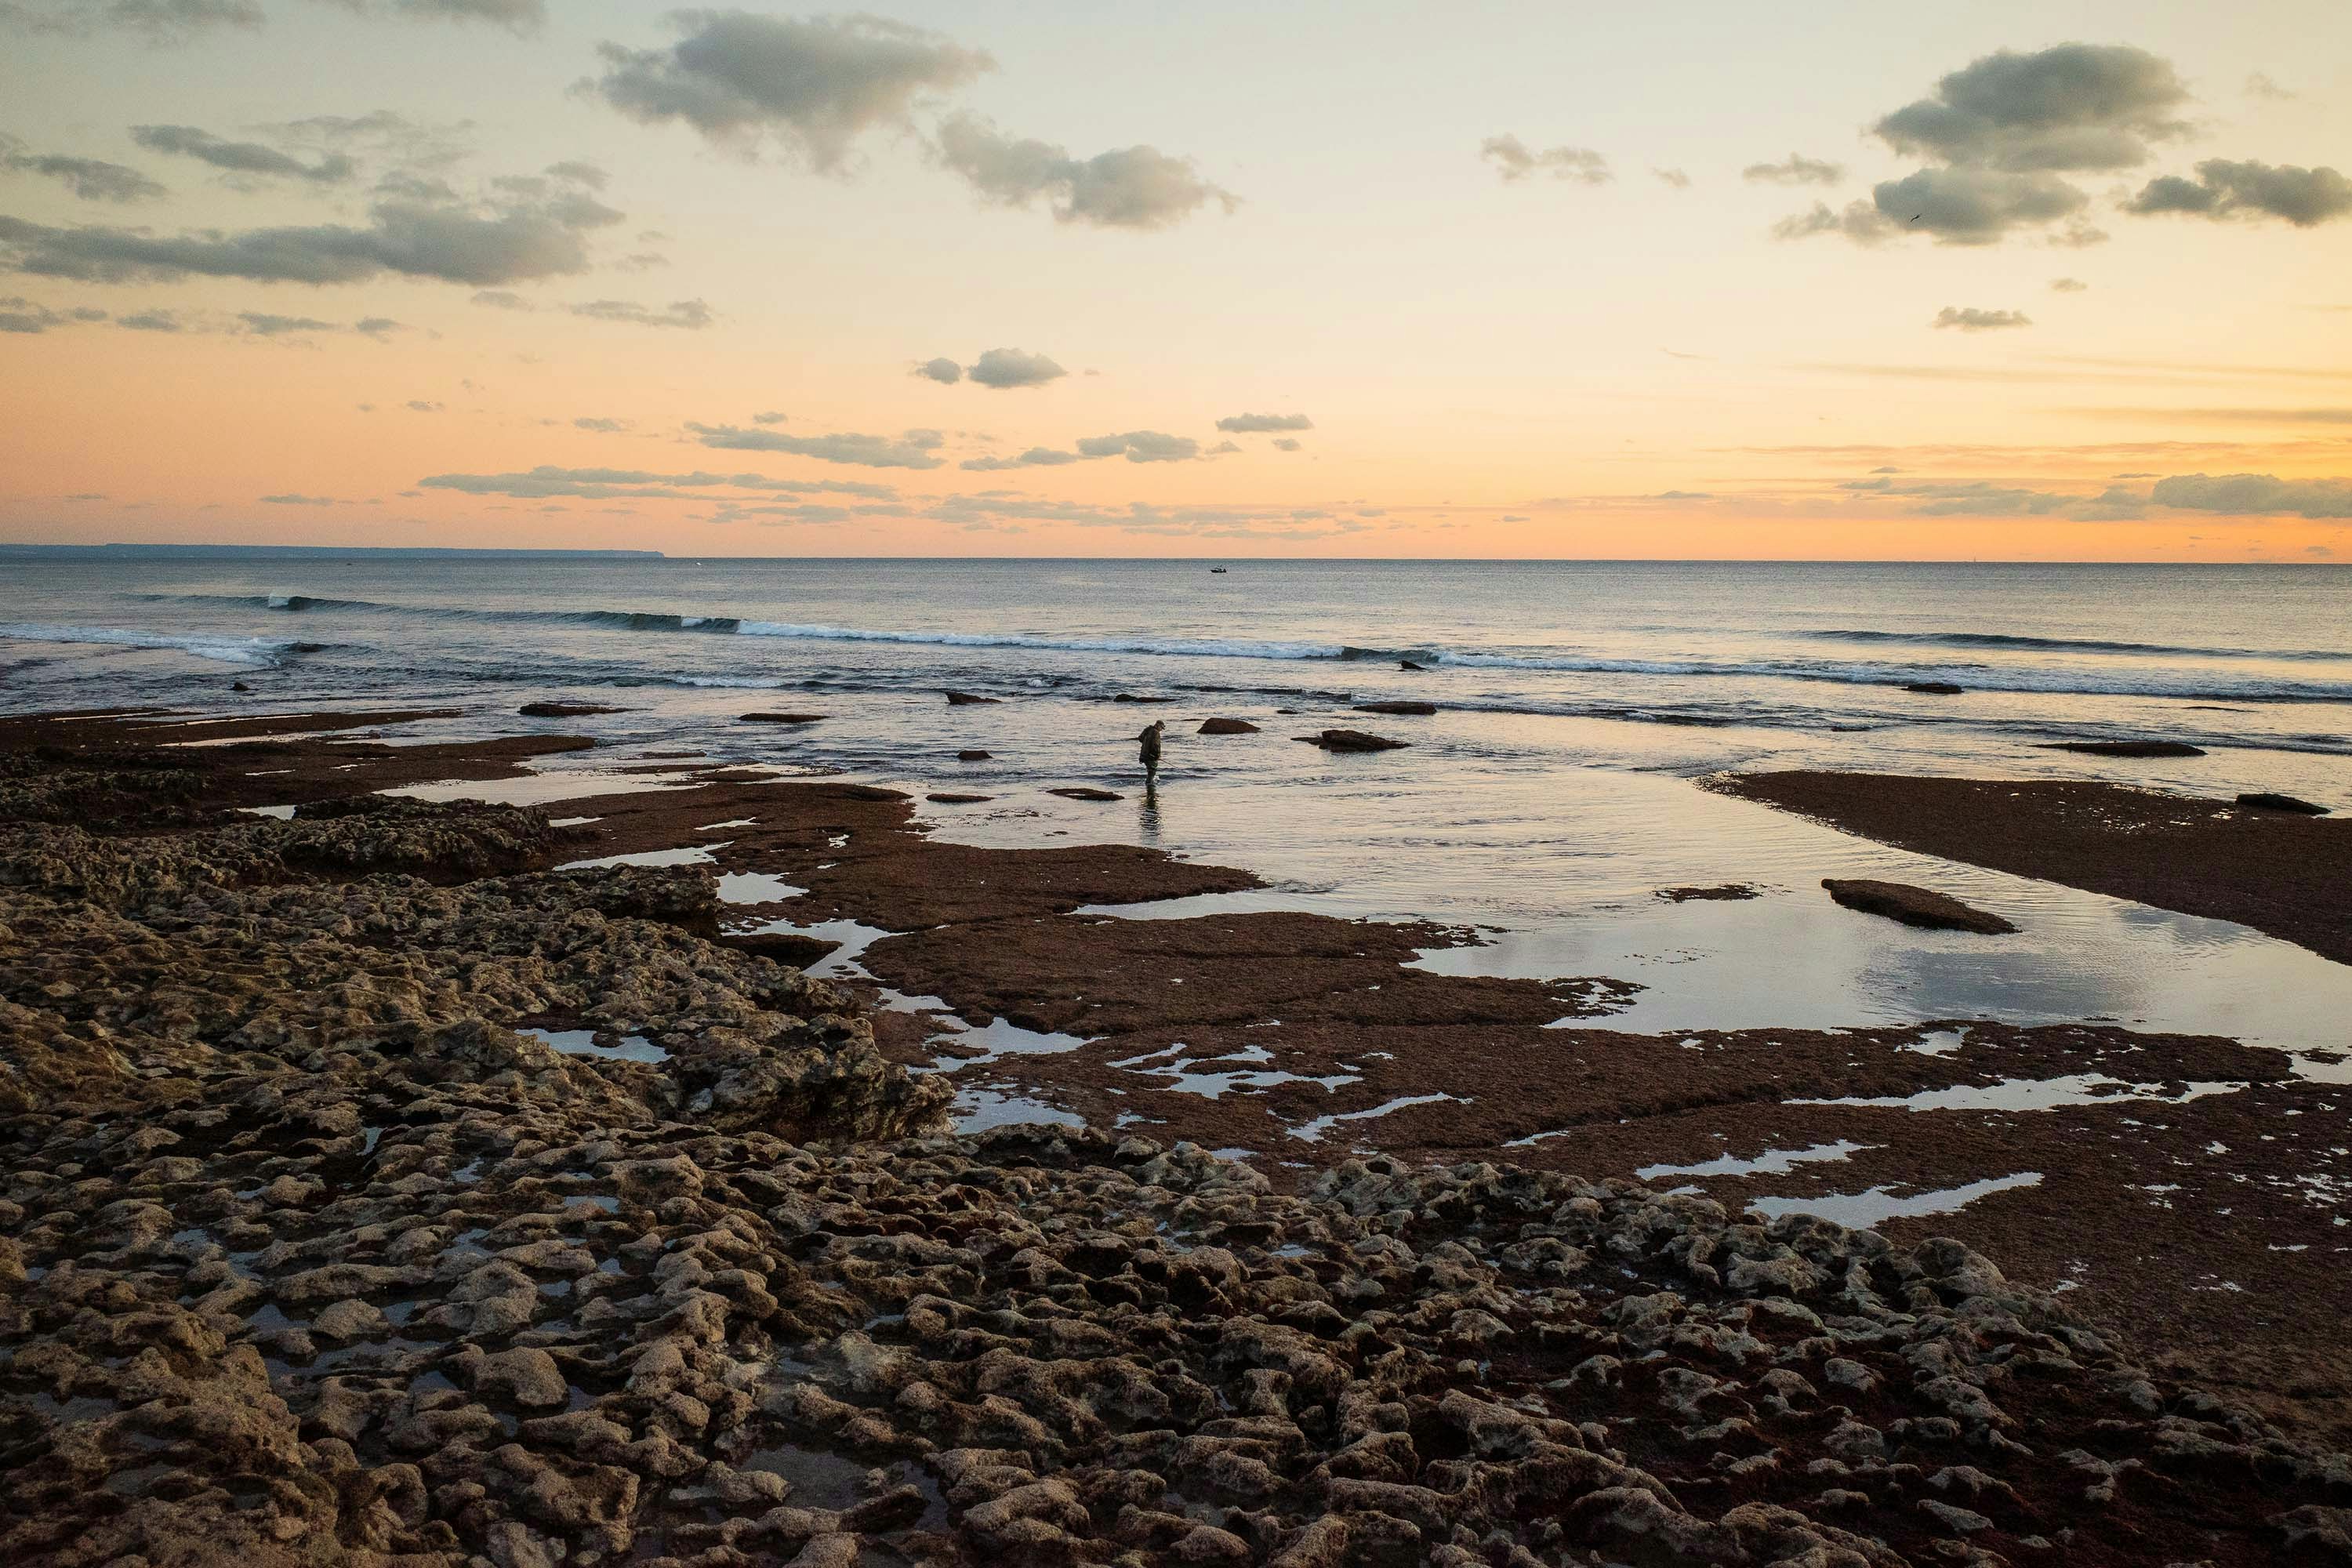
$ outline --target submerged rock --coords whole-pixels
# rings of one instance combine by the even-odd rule
[[[1048,789],[1046,793],[1069,799],[1092,802],[1108,802],[1121,800],[1123,796],[1118,793],[1093,786],[1066,786]]]
[[[820,721],[829,716],[822,714],[765,711],[756,711],[739,715],[739,721],[775,723],[789,725],[805,725]]]
[[[2041,748],[2086,754],[2124,758],[2184,758],[2209,754],[2201,748],[2183,742],[2158,741],[2119,741],[2116,742],[2069,742],[2043,743]]]
[[[951,805],[982,804],[993,800],[992,796],[978,794],[952,792],[936,792],[926,795],[924,798],[929,802],[936,804]]]
[[[992,753],[986,750],[975,749],[967,749],[957,752],[957,761],[967,763],[983,762],[992,760]]]
[[[1202,734],[1223,735],[1250,734],[1261,732],[1258,727],[1242,720],[1220,717],[1213,717],[1202,721],[1196,732]]]
[[[1717,885],[1660,888],[1656,892],[1656,897],[1677,903],[1695,900],[1706,901],[1751,900],[1761,896],[1758,889],[1748,884],[1722,884]]]
[[[1424,716],[1434,715],[1439,710],[1435,703],[1420,700],[1378,700],[1353,704],[1354,710],[1358,711],[1391,715]]]
[[[992,705],[1000,703],[1000,699],[958,690],[949,689],[944,694],[950,706],[982,705]]]
[[[1914,693],[1936,695],[1958,695],[1963,693],[1965,688],[1956,683],[1942,681],[1918,681],[1906,683],[1904,689]]]
[[[1405,748],[1412,743],[1348,729],[1327,729],[1315,735],[1294,738],[1333,752],[1370,752]]]
[[[1976,909],[1948,896],[1909,885],[1874,879],[1823,879],[1822,885],[1839,905],[1925,929],[1954,930],[1987,934],[2011,933],[2019,929],[2003,918]]]
[[[546,718],[564,718],[608,714],[626,711],[624,708],[593,703],[562,701],[535,701],[522,704],[517,711],[522,716]]]

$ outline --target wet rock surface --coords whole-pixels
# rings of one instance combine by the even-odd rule
[[[1377,1119],[1419,1148],[1506,1132],[1529,1159],[1624,1169],[1670,1145],[1674,1117],[1706,1148],[1738,1109],[1784,1131],[1792,1095],[1876,1095],[2075,1068],[2181,1084],[2095,1109],[2119,1140],[2084,1160],[2144,1147],[2147,1125],[2219,1106],[2250,1145],[2268,1129],[2330,1137],[2312,1086],[2249,1071],[2242,1047],[2092,1030],[1667,1041],[1537,1023],[1559,999],[1534,983],[1447,981],[1387,999],[1423,931],[1325,921],[1323,933],[1074,915],[1074,898],[1217,885],[1234,875],[1156,857],[923,848],[904,795],[863,785],[730,784],[599,801],[609,819],[558,830],[541,810],[365,805],[154,831],[10,820],[0,830],[0,1563],[38,1564],[677,1565],[968,1563],[1538,1564],[2328,1562],[2352,1501],[2352,1470],[2146,1358],[1958,1241],[1738,1215],[1706,1197],[1494,1162],[1350,1158],[1339,1134],[1285,1183],[1178,1139],[1036,1127],[937,1137],[946,1085],[892,1067],[849,994],[750,951],[706,868],[545,869],[708,823],[744,843],[721,861],[813,883],[793,908],[933,916],[867,952],[910,965],[929,942],[960,989],[1047,962],[1062,927],[1103,933],[1070,982],[1149,1033],[1181,981],[1255,943],[1265,961],[1233,996],[1190,996],[1181,1031],[1240,1044],[1271,999],[1373,1074],[1419,1069],[1362,1050],[1424,1037],[1466,1092]],[[577,1034],[657,1045],[656,1060],[565,1046]],[[1500,1005],[1513,1020],[1433,1030],[1433,1013]],[[1817,1116],[1916,1117],[1865,1102]],[[1612,1107],[1653,1095],[1640,1126]],[[2237,1093],[2189,1092],[2237,1072]]]
[[[1294,737],[1328,752],[1349,753],[1372,752],[1403,748],[1412,743],[1349,729],[1327,729],[1313,735]]]

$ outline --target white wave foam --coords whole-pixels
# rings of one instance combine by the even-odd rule
[[[0,625],[0,637],[39,642],[99,645],[177,650],[200,658],[250,666],[268,666],[281,662],[296,645],[291,640],[204,634],[175,634],[140,628],[118,628],[26,623]]]

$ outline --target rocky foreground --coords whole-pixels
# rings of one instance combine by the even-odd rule
[[[1906,1247],[1810,1219],[1749,1224],[1708,1200],[1481,1163],[1436,1169],[1349,1159],[1292,1194],[1196,1148],[1043,1128],[944,1137],[942,1086],[887,1061],[846,995],[767,959],[719,945],[712,883],[701,870],[544,871],[569,841],[536,810],[328,801],[282,821],[223,816],[173,772],[14,758],[0,773],[0,1563],[286,1565],[1090,1563],[1480,1564],[2262,1563],[2352,1560],[2352,1467],[2164,1376],[1955,1241]]]

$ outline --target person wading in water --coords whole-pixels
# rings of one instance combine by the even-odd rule
[[[1146,773],[1147,789],[1154,785],[1161,752],[1161,741],[1165,727],[1165,721],[1156,721],[1142,730],[1138,737],[1140,759]]]

